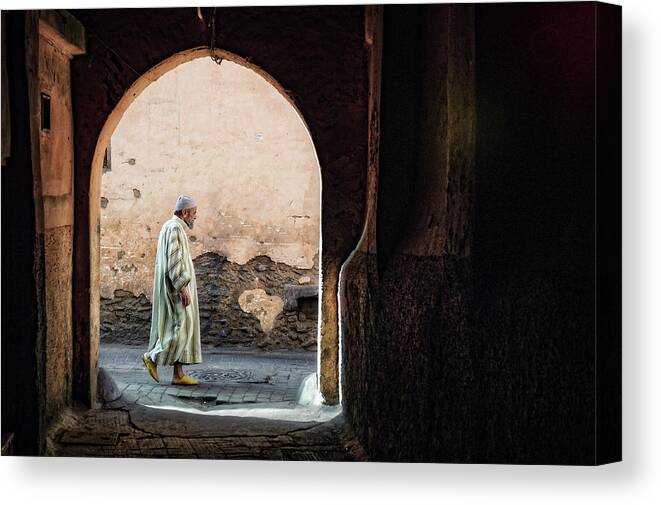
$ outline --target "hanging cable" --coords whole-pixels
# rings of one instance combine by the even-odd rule
[[[212,15],[209,24],[210,30],[211,28],[210,45],[209,43],[210,56],[213,61],[219,65],[221,65],[223,58],[216,54],[216,9],[214,6]]]

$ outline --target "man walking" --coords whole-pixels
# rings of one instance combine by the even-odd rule
[[[180,195],[177,200],[173,217],[164,224],[159,234],[156,258],[152,304],[152,317],[149,350],[143,356],[143,361],[152,378],[158,382],[157,365],[174,365],[172,384],[190,386],[199,383],[183,373],[182,365],[202,362],[201,352],[199,314],[195,274],[185,227],[192,229],[197,216],[197,208],[193,199],[185,195]]]

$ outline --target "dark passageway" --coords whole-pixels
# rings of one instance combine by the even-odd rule
[[[223,28],[213,35],[192,9],[35,11],[2,13],[12,47],[8,77],[11,108],[11,156],[3,161],[3,225],[17,212],[10,242],[3,226],[3,257],[17,260],[3,271],[3,414],[3,441],[14,454],[183,457],[596,465],[621,459],[621,138],[621,9],[604,3],[470,4],[315,7],[221,8],[214,10]],[[272,366],[242,355],[218,354],[207,368],[192,371],[213,380],[188,399],[179,391],[132,380],[137,357],[118,348],[100,349],[100,206],[103,150],[96,147],[100,136],[119,121],[118,107],[149,84],[140,77],[169,69],[173,56],[208,50],[211,35],[217,51],[239,55],[246,66],[269,77],[305,120],[321,172],[318,359],[287,362],[293,376],[317,370],[318,402],[307,403]],[[61,71],[62,100],[51,100],[53,125],[45,133],[39,120],[40,93],[56,93],[39,75],[46,68]],[[99,367],[111,363],[125,396],[112,398]],[[72,156],[56,156],[45,146],[60,134],[69,139]],[[172,397],[178,410],[165,411],[158,403]],[[55,108],[69,96],[69,116]],[[45,45],[62,48],[56,56],[43,53]],[[4,296],[9,285],[20,286],[15,297]],[[253,374],[244,385],[236,370]],[[17,383],[26,384],[20,399],[15,393]],[[296,421],[283,414],[298,409]]]

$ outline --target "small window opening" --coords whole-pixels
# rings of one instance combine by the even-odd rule
[[[103,166],[103,171],[104,175],[107,172],[111,171],[111,160],[110,143],[108,143],[108,147],[106,149],[104,153]]]
[[[41,93],[41,130],[50,130],[51,126],[51,107],[50,109],[51,101],[51,97],[45,93]]]

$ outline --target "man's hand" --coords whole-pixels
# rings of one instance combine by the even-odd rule
[[[187,285],[181,289],[180,294],[181,300],[184,307],[187,307],[190,303],[190,296],[187,289]]]

